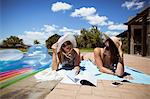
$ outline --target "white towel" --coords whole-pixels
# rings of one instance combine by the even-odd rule
[[[37,82],[47,81],[52,80],[60,80],[64,77],[63,76],[59,74],[54,70],[52,72],[51,68],[49,68],[36,74],[34,76],[37,80]]]

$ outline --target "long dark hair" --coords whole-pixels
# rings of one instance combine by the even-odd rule
[[[64,55],[61,53],[66,51],[63,50],[63,47],[66,47],[68,45],[72,45],[73,46],[71,42],[69,41],[67,41],[62,44],[59,54],[58,55],[58,56],[60,60],[60,63],[62,63],[64,59]]]
[[[105,43],[108,42],[109,44],[109,49],[111,56],[110,54],[110,59],[113,64],[114,64],[118,63],[119,57],[119,53],[118,49],[113,41],[109,38],[105,41]]]

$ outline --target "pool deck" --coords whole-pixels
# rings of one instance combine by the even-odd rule
[[[106,80],[98,80],[98,83],[97,87],[86,86],[82,85],[76,85],[59,83],[54,89],[54,90],[49,93],[46,97],[45,99],[150,99],[150,85],[138,84],[129,83],[125,82],[121,85],[117,87],[112,86],[111,83],[114,81]],[[129,55],[125,54],[124,58],[125,64],[126,65],[137,69],[144,72],[145,73],[150,74],[150,58],[146,58],[138,56],[133,55]],[[83,58],[88,59],[94,60],[93,53],[82,53],[85,57]]]
[[[44,98],[49,92],[53,90],[53,88],[60,82],[58,81],[49,81],[41,82],[37,82],[34,76],[31,76],[27,78],[19,81],[14,84],[11,85],[5,88],[1,89],[0,90],[0,99],[44,99]]]
[[[0,89],[0,99],[150,99],[150,85],[140,84],[129,83],[125,82],[121,85],[117,87],[112,86],[111,83],[114,81],[106,80],[98,80],[98,84],[97,87],[95,87],[80,85],[67,84],[59,83],[59,81],[52,81],[40,82],[36,82],[36,79],[33,77],[35,76],[31,76],[18,82],[14,84],[3,89]],[[125,65],[129,66],[144,72],[145,73],[150,75],[150,58],[140,57],[140,56],[124,54],[124,59]],[[85,59],[89,59],[94,60],[93,53],[81,53],[83,54]]]

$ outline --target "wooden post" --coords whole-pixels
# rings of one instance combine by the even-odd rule
[[[130,45],[131,41],[130,43],[131,39],[130,41],[131,35],[131,25],[128,24],[128,30],[127,34],[128,40],[128,54],[130,54]]]
[[[147,48],[146,44],[147,38],[147,15],[148,14],[144,15],[142,23],[142,56],[146,56],[147,52]]]

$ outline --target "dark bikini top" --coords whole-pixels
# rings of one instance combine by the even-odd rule
[[[65,55],[67,54],[63,53],[63,59],[61,64],[62,66],[62,68],[70,70],[71,69],[72,69],[77,65],[75,61],[77,60],[75,59],[77,54],[75,50],[73,49],[69,55]]]
[[[116,69],[117,63],[112,63],[111,60],[111,56],[109,55],[111,55],[109,51],[104,51],[103,56],[103,63],[104,67],[108,68],[108,69],[112,70]]]

